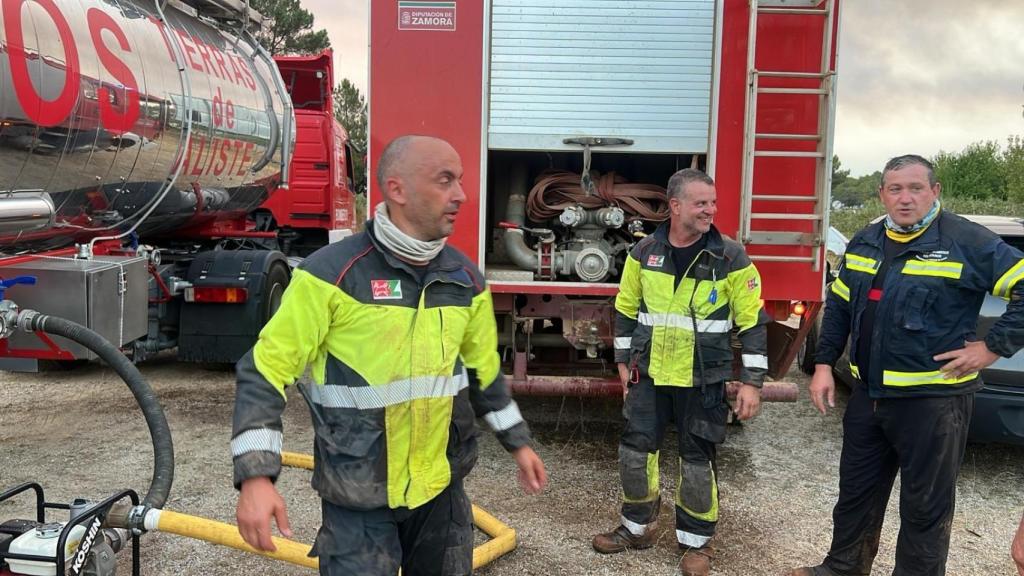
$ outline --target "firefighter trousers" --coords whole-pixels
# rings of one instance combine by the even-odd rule
[[[658,455],[668,424],[675,424],[678,436],[679,475],[675,497],[675,519],[677,540],[682,546],[703,547],[714,534],[718,516],[718,493],[715,464],[716,446],[724,440],[728,406],[724,400],[724,383],[707,386],[703,391],[699,388],[671,386],[655,386],[649,378],[641,377],[638,383],[631,386],[624,405],[626,423],[619,447],[620,475],[623,487],[622,524],[635,535],[642,535],[657,519],[660,499]]]
[[[897,543],[893,576],[939,576],[944,575],[954,510],[956,482],[964,452],[974,401],[973,394],[937,397],[871,400],[863,383],[853,389],[843,420],[844,437],[840,466],[839,498],[833,512],[834,529],[832,544],[824,565],[837,574],[844,576],[868,575],[878,548],[885,511],[896,474],[900,474],[900,528]]]
[[[395,576],[401,566],[403,576],[463,576],[472,574],[473,526],[471,505],[460,480],[456,480],[431,501],[414,509],[400,508],[396,509],[382,508],[365,511],[351,510],[322,500],[323,522],[310,555],[320,557],[320,576]]]

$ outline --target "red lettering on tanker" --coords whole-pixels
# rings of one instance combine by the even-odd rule
[[[398,26],[399,30],[418,30],[451,31],[456,30],[456,3],[451,1],[447,2],[403,0],[399,1]]]
[[[252,164],[255,147],[254,142],[244,142],[238,139],[217,137],[210,139],[195,133],[190,140],[185,159],[183,173],[189,176],[201,177],[207,175],[245,176],[247,167]]]
[[[128,36],[113,16],[99,8],[89,8],[86,13],[89,38],[104,71],[112,78],[112,82],[82,76],[80,66],[82,56],[67,19],[54,0],[0,0],[7,42],[6,46],[14,91],[27,119],[44,127],[56,126],[66,122],[80,102],[80,93],[86,85],[95,92],[101,125],[115,135],[139,130],[140,106],[139,80],[123,58],[133,52]],[[179,45],[187,68],[256,92],[257,88],[255,77],[246,58],[205,43],[181,30],[167,28],[163,22],[149,18],[165,43],[170,61],[176,62],[171,41]],[[57,32],[64,54],[40,55],[38,51],[25,47],[25,27],[28,20],[25,5],[33,1],[43,12]],[[222,91],[218,86],[215,105],[217,112],[215,126],[233,129],[235,125],[235,104],[229,99],[223,98]],[[45,83],[33,77],[42,73],[63,75],[62,83],[57,84],[47,75]],[[62,85],[59,93],[45,92],[45,87]],[[246,147],[240,144],[232,147],[237,150]]]
[[[64,84],[60,93],[54,100],[46,100],[36,90],[29,73],[28,56],[25,49],[22,6],[29,0],[3,0],[2,8],[12,80],[18,100],[28,118],[42,126],[55,126],[64,121],[71,113],[76,103],[80,84],[79,59],[77,49],[68,23],[53,0],[32,0],[43,9],[56,27],[64,52],[64,64],[46,63],[56,69],[64,68]],[[39,59],[38,54],[33,54],[32,59]]]
[[[139,118],[140,106],[137,81],[128,66],[114,55],[104,43],[101,35],[104,30],[109,32],[116,40],[121,50],[131,52],[127,38],[111,16],[101,10],[93,8],[87,12],[87,16],[91,37],[101,62],[113,77],[124,86],[123,98],[112,98],[108,87],[100,87],[97,92],[100,110],[100,118],[103,125],[111,132],[119,135],[130,130]],[[123,102],[123,106],[116,107],[115,102]]]

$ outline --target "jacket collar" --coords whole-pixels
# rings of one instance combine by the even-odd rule
[[[472,285],[472,279],[464,272],[462,263],[456,256],[455,249],[446,245],[437,256],[426,264],[424,275],[422,268],[414,266],[395,256],[393,252],[378,241],[373,231],[374,221],[369,219],[365,224],[365,233],[371,243],[377,251],[381,253],[388,265],[407,272],[415,278],[419,278],[422,273],[425,285],[436,277],[444,281],[448,281],[450,276],[452,281],[462,284],[467,282]],[[467,279],[462,279],[461,275],[466,275]]]
[[[709,251],[717,258],[724,258],[725,244],[722,235],[715,225],[712,224],[708,232],[703,235],[706,240],[705,250]],[[656,230],[653,234],[655,240],[664,245],[668,249],[673,248],[669,240],[668,234],[670,226],[670,221],[664,221]]]
[[[925,251],[940,248],[942,226],[947,219],[947,212],[944,208],[921,235],[906,244],[904,252],[908,250],[919,251]],[[882,251],[886,237],[884,219],[870,225],[863,236],[864,242]]]

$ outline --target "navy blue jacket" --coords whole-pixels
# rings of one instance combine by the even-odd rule
[[[868,384],[871,398],[886,398],[953,395],[973,392],[982,386],[976,373],[948,380],[938,371],[944,363],[933,360],[934,355],[964,347],[964,342],[976,340],[976,327],[980,308],[987,292],[1010,300],[1005,312],[984,338],[989,350],[1008,358],[1024,346],[1024,259],[1024,255],[988,229],[944,210],[922,235],[909,242],[896,256],[886,275],[870,341],[869,374],[860,374],[854,357],[861,337],[860,326],[874,277],[882,263],[885,234],[884,222],[877,222],[859,231],[848,245],[840,273],[829,290],[815,362],[834,366],[850,338],[851,367],[855,375]]]

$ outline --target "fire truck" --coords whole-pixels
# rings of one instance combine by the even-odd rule
[[[272,58],[251,35],[265,20],[242,0],[124,1],[9,0],[0,11],[0,249],[0,291],[7,300],[0,312],[0,368],[34,370],[41,361],[90,360],[96,355],[76,343],[42,334],[15,332],[9,322],[21,307],[79,322],[129,352],[138,361],[172,348],[182,361],[232,363],[251,347],[260,328],[276,309],[295,261],[317,248],[352,233],[354,218],[347,133],[333,117],[331,51],[314,56]]]
[[[462,156],[466,199],[450,243],[474,259],[484,272],[494,298],[505,369],[518,393],[599,395],[621,393],[612,363],[616,284],[629,248],[668,217],[664,186],[671,174],[684,167],[702,168],[717,181],[719,230],[742,243],[762,274],[764,307],[775,321],[769,327],[769,373],[776,378],[786,373],[823,300],[836,86],[836,57],[840,4],[838,0],[569,0],[542,3],[535,0],[398,1],[370,3],[370,170],[390,140],[404,134],[426,134],[447,139]],[[369,206],[381,201],[380,189],[370,186]]]

